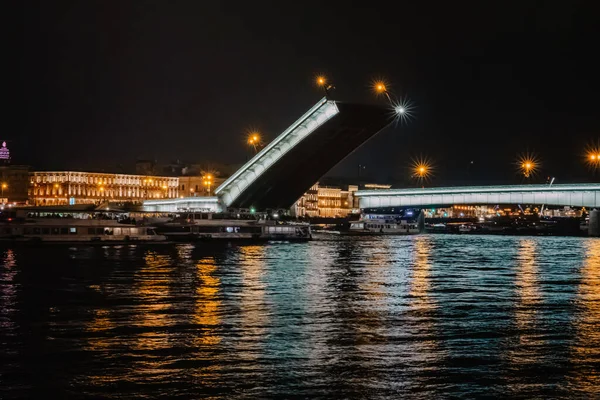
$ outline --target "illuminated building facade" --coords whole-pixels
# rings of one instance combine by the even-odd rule
[[[226,179],[224,179],[212,174],[205,175],[198,175],[194,176],[188,175],[179,177],[179,194],[184,197],[188,196],[192,197],[199,196],[210,196],[214,195],[214,190]]]
[[[358,190],[358,186],[354,185],[349,185],[347,191],[337,187],[321,186],[317,182],[295,203],[291,210],[293,215],[300,217],[305,217],[338,218],[342,218],[353,212],[359,212],[355,206],[356,202],[354,198],[353,193]]]
[[[25,203],[28,199],[29,172],[30,168],[29,166],[21,165],[0,165],[0,186],[1,190],[0,199],[0,204],[13,203]]]
[[[85,204],[95,204],[107,201],[113,201],[137,203],[147,199],[176,198],[179,194],[179,178],[173,177],[103,173],[63,171],[30,172],[29,193],[29,203],[36,205]]]

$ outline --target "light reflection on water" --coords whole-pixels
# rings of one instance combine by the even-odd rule
[[[421,235],[410,237],[343,238],[306,243],[244,246],[213,244],[144,247],[140,246],[49,248],[34,253],[23,248],[0,250],[0,341],[5,362],[0,368],[0,397],[36,397],[52,392],[61,396],[118,397],[166,396],[171,397],[365,397],[396,398],[403,395],[420,398],[459,397],[593,397],[599,393],[600,377],[596,361],[600,359],[600,239]]]

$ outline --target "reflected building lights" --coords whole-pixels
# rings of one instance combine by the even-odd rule
[[[574,319],[576,335],[574,343],[571,349],[571,357],[575,370],[568,377],[570,388],[582,394],[587,398],[592,398],[594,394],[598,394],[600,386],[600,375],[597,364],[593,360],[600,361],[600,239],[590,239],[587,243],[587,252],[585,262],[581,271],[581,277],[576,304],[578,313]]]
[[[412,316],[410,324],[413,325],[413,334],[418,336],[422,335],[429,338],[414,343],[416,347],[411,350],[415,361],[424,363],[422,368],[428,368],[428,363],[433,363],[440,355],[439,345],[436,339],[438,335],[434,314],[438,307],[437,303],[430,295],[432,290],[431,279],[431,270],[432,266],[431,255],[432,242],[429,236],[420,236],[415,238],[414,259],[412,274],[410,281],[410,288],[409,295],[411,299],[410,306],[410,312]]]
[[[267,247],[263,246],[243,246],[239,248],[242,258],[240,262],[242,276],[242,290],[240,300],[241,322],[241,330],[247,334],[237,343],[237,348],[240,358],[246,362],[252,361],[258,358],[262,355],[261,350],[263,346],[269,320],[269,312],[267,304],[265,303],[266,287],[264,281],[265,267],[264,260],[267,259],[266,252]]]
[[[514,306],[514,321],[516,333],[516,341],[507,349],[506,356],[509,363],[517,368],[525,368],[539,363],[543,355],[544,336],[539,334],[539,322],[538,311],[542,300],[539,288],[539,268],[537,259],[538,255],[538,242],[535,238],[520,239],[517,257],[517,263],[515,279],[516,297],[516,302]]]
[[[14,308],[17,301],[17,286],[14,281],[17,274],[17,267],[15,252],[9,248],[2,254],[0,268],[0,292],[0,328],[8,332],[9,331],[16,328],[16,324],[10,315],[14,312]]]
[[[199,325],[200,331],[198,341],[198,345],[215,345],[220,343],[222,339],[217,333],[217,329],[221,321],[219,314],[219,310],[221,303],[219,299],[220,283],[220,279],[214,275],[217,268],[214,258],[210,257],[199,260],[196,268],[197,272],[198,284],[196,290],[195,311],[193,319],[195,323]]]

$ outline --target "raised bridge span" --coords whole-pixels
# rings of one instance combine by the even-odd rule
[[[406,189],[361,190],[354,193],[359,199],[359,205],[361,209],[369,208],[447,206],[457,204],[538,204],[595,208],[600,207],[600,183],[592,184],[571,184],[537,185],[486,186],[452,187]]]
[[[240,209],[288,209],[316,182],[343,159],[392,122],[395,116],[394,110],[389,107],[341,102],[323,98],[258,153],[215,190],[215,196],[210,198],[190,197],[179,199],[144,201],[144,209],[148,211],[175,211],[179,209],[209,209],[215,211],[222,211],[229,208]]]

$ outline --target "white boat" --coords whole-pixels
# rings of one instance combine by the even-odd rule
[[[169,240],[180,241],[193,241],[215,239],[244,240],[272,240],[295,241],[306,241],[312,238],[310,225],[305,223],[296,223],[262,219],[254,215],[218,213],[204,213],[182,212],[175,215],[172,220],[163,224],[157,225],[157,231],[166,236]]]
[[[417,223],[413,223],[395,216],[375,216],[363,215],[359,221],[351,222],[348,233],[355,235],[409,235],[421,233]]]
[[[472,224],[467,223],[459,225],[458,229],[459,233],[468,233],[472,232],[476,230],[476,227]]]
[[[14,215],[2,219],[0,223],[0,241],[35,243],[80,243],[84,242],[97,243],[107,243],[158,242],[167,240],[165,236],[156,234],[153,227],[135,225],[124,218],[118,219],[116,213],[103,211],[89,210],[82,211],[73,209],[69,211],[51,212],[51,209],[37,208],[31,209],[14,210]]]

